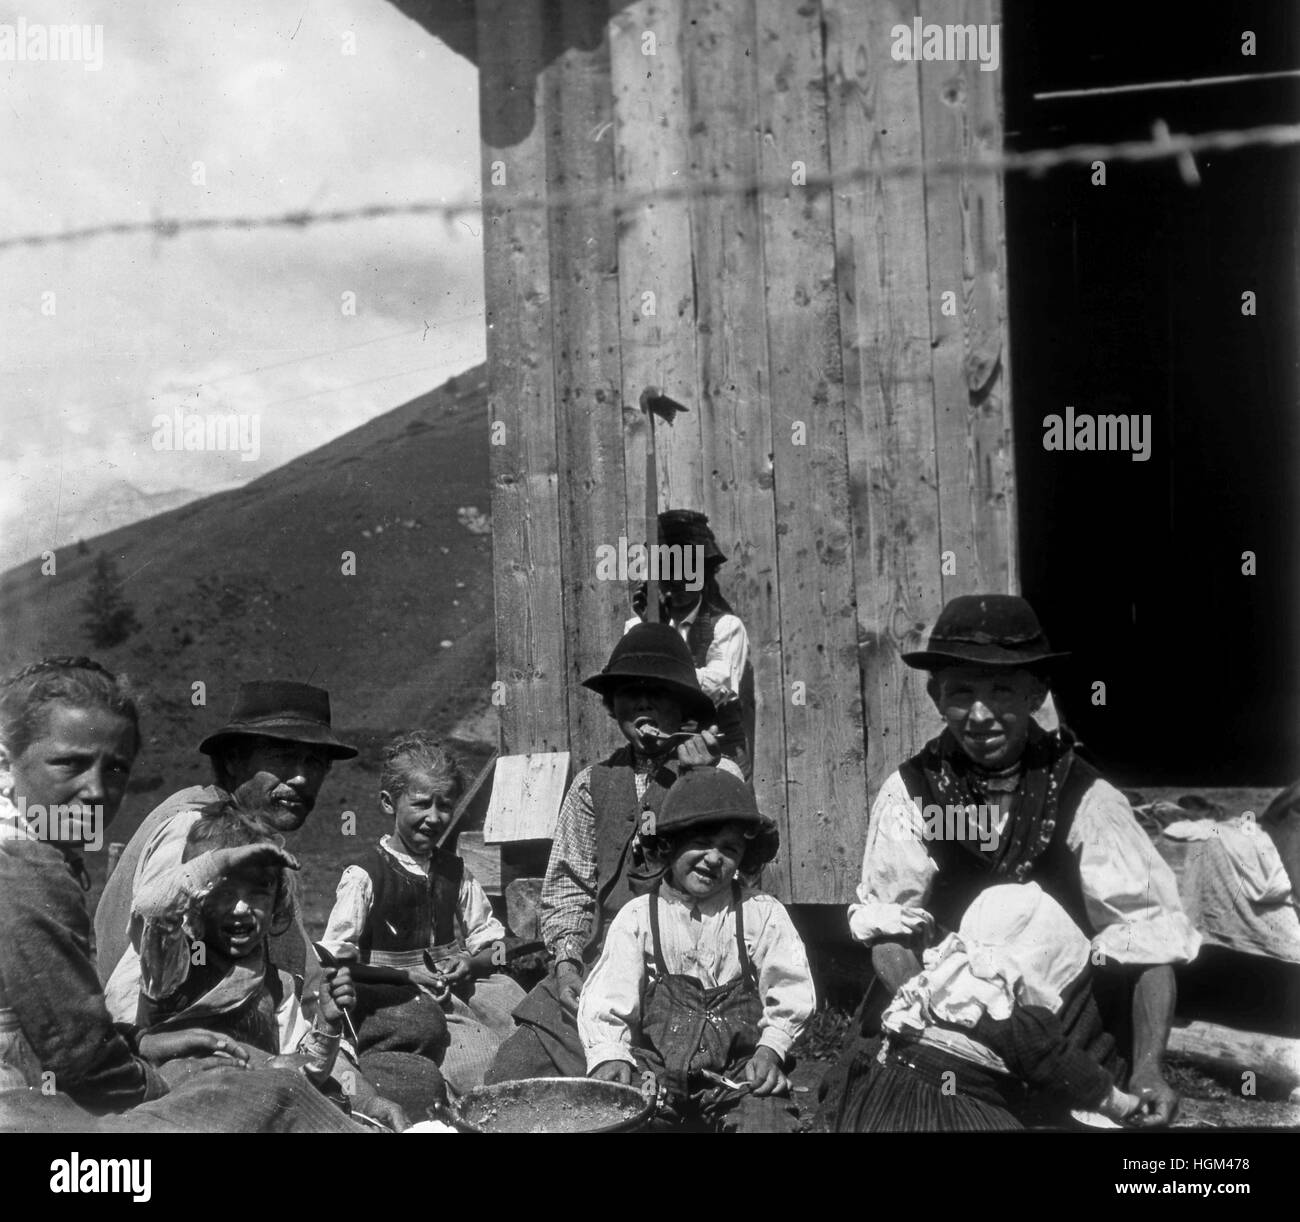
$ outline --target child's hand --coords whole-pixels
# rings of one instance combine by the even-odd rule
[[[407,976],[411,983],[429,992],[436,1001],[440,1002],[446,999],[450,993],[450,987],[446,977],[440,972],[435,972],[424,966],[418,966],[407,969]]]
[[[1109,1094],[1096,1109],[1099,1113],[1112,1121],[1132,1123],[1138,1119],[1137,1114],[1142,1101],[1137,1096],[1123,1091],[1113,1085]]]
[[[244,1068],[249,1059],[248,1053],[236,1040],[205,1029],[191,1029],[178,1031],[149,1033],[140,1037],[137,1045],[140,1056],[158,1066],[170,1060],[187,1057],[214,1058],[225,1061],[229,1066]]]
[[[249,869],[272,868],[283,868],[298,870],[300,865],[297,859],[281,846],[267,842],[215,850],[210,855],[214,867],[219,866],[221,874],[236,873]]]
[[[719,737],[719,727],[715,725],[696,734],[678,747],[677,758],[682,768],[711,766],[722,755]]]
[[[342,1024],[343,1012],[353,1008],[356,1004],[357,999],[355,986],[348,967],[326,968],[323,974],[327,987],[320,992],[318,1013],[322,1021],[326,1023],[333,1032],[340,1031]]]
[[[633,1067],[631,1063],[620,1060],[610,1060],[602,1063],[589,1073],[589,1077],[596,1080],[617,1083],[623,1085],[631,1085]]]
[[[760,1045],[744,1067],[744,1079],[753,1084],[752,1093],[756,1096],[764,1096],[774,1094],[787,1094],[789,1090],[789,1081],[775,1052],[766,1046]]]

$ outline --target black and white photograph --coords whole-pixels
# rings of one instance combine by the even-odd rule
[[[1041,1134],[1088,1152],[1081,1205],[1129,1195],[1246,1196],[1286,1182],[1276,1134],[1300,1131],[1300,15],[1291,0],[1065,4],[1040,0],[18,0],[0,12],[0,1134],[35,1145],[22,1173],[29,1201],[83,1193],[179,1207],[194,1191],[169,1135],[363,1134],[783,1133],[823,1168],[827,1186],[853,1171],[832,1135],[866,1134],[866,1159],[925,1177],[928,1143],[1013,1133],[1051,1186]]]

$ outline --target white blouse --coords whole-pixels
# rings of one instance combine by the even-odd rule
[[[1093,940],[1094,960],[1100,955],[1124,965],[1174,964],[1192,960],[1202,940],[1182,909],[1174,874],[1140,827],[1126,798],[1110,783],[1097,778],[1082,797],[1065,842],[1077,859],[1088,918],[1098,932]],[[872,807],[857,902],[848,906],[851,935],[864,943],[909,936],[934,924],[926,906],[938,868],[927,851],[923,835],[924,824],[919,804],[911,798],[899,771],[887,778]]]

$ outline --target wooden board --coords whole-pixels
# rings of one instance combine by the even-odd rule
[[[941,608],[939,509],[927,280],[924,188],[919,176],[880,177],[835,193],[835,235],[857,592],[866,721],[868,798],[873,797],[889,773],[931,735],[935,712],[924,689],[925,675],[902,664],[901,653],[923,647],[926,631]],[[825,0],[830,156],[833,170],[918,160],[922,153],[919,77],[916,64],[893,60],[888,53],[890,27],[914,21],[916,0],[886,0],[867,6],[852,0]],[[852,850],[860,855],[865,842],[865,817],[852,830]]]
[[[550,210],[551,314],[561,491],[562,631],[567,639],[567,680],[570,691],[568,738],[580,766],[604,755],[619,736],[598,697],[579,688],[582,679],[600,670],[621,633],[627,606],[626,586],[596,578],[597,548],[617,545],[626,528],[619,331],[619,292],[615,219],[608,200]],[[613,191],[614,174],[613,112],[607,27],[596,46],[588,50],[588,4],[572,4],[558,10],[564,49],[545,71],[548,188],[555,192]]]
[[[515,201],[545,199],[547,190],[545,135],[538,80],[544,28],[542,0],[483,0],[478,6],[483,146],[484,249],[489,415],[484,427],[504,426],[504,445],[490,444],[494,538],[494,580],[497,678],[505,684],[500,712],[501,744],[506,751],[545,751],[568,745],[566,641],[562,620],[559,491],[555,393],[549,313],[550,256],[545,212],[514,209]],[[504,170],[505,184],[492,183]]]
[[[944,600],[963,593],[1006,590],[1010,579],[1010,442],[1005,393],[992,393],[1001,359],[1000,247],[996,234],[999,192],[997,181],[966,174],[927,174],[925,184],[929,293],[942,549],[955,555],[956,573],[942,575]],[[956,161],[1002,147],[997,91],[974,60],[955,62],[926,60],[920,69],[923,148],[926,160]],[[921,0],[920,12],[925,23],[979,25],[999,19],[993,0]],[[955,293],[956,315],[944,313],[944,293]],[[978,395],[972,396],[972,382],[981,385]]]
[[[729,562],[720,572],[719,583],[747,627],[754,670],[757,707],[753,783],[760,810],[778,820],[787,846],[785,732],[786,700],[781,650],[767,335],[762,265],[762,225],[756,194],[691,200],[691,236],[695,281],[706,511]],[[757,32],[752,5],[722,0],[684,0],[691,180],[694,184],[756,177],[759,171]],[[780,898],[789,898],[788,858],[786,848],[765,872],[765,886]]]
[[[645,522],[645,459],[649,422],[639,410],[639,397],[646,386],[655,386],[690,409],[670,425],[656,420],[658,508],[703,508],[703,471],[700,401],[695,341],[695,302],[691,253],[691,216],[686,200],[666,198],[652,201],[620,214],[618,228],[619,324],[622,365],[626,508],[629,542],[647,541],[651,525]],[[682,8],[678,0],[634,0],[612,18],[610,32],[616,177],[620,191],[642,192],[682,185],[689,171],[688,112],[685,96]]]
[[[766,193],[761,201],[774,465],[781,644],[785,687],[790,694],[785,713],[790,900],[800,903],[834,903],[851,895],[860,873],[861,857],[853,852],[861,826],[865,792],[865,748],[859,667],[839,323],[831,196],[794,181],[828,174],[825,75],[819,7],[778,0],[757,0],[757,58],[764,181],[785,180],[784,194]]]
[[[457,853],[464,861],[467,867],[489,896],[496,896],[502,894],[502,878],[501,851],[498,845],[485,844],[482,832],[464,831],[458,836]]]
[[[504,756],[497,760],[483,831],[484,842],[495,844],[550,838],[568,785],[570,756],[568,752]]]

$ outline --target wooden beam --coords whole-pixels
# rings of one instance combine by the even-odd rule
[[[866,719],[868,796],[873,798],[888,774],[932,736],[933,708],[924,689],[925,676],[903,665],[900,654],[923,646],[926,629],[941,609],[939,510],[927,274],[924,187],[919,177],[882,177],[835,194],[835,239],[855,555],[855,574]],[[867,6],[852,0],[824,0],[829,98],[830,157],[833,170],[920,159],[922,149],[918,66],[889,56],[890,30],[896,24],[912,25],[916,0],[886,0]],[[860,856],[865,842],[865,820],[852,831],[851,850]]]
[[[806,190],[800,180],[829,173],[825,70],[819,6],[757,0],[762,177],[787,182],[783,194],[766,194],[761,201],[773,439],[782,656],[789,701],[785,712],[790,899],[799,903],[836,903],[851,898],[860,873],[861,852],[854,853],[865,803],[865,748],[858,652],[844,400],[831,196]]]
[[[550,260],[546,214],[512,207],[519,200],[545,199],[547,191],[546,137],[537,78],[543,35],[544,0],[479,0],[480,96],[482,105],[485,287],[492,494],[497,676],[505,685],[505,703],[500,706],[501,746],[514,752],[554,750],[568,745],[566,640],[561,611],[560,517],[555,388],[548,309]],[[518,142],[499,146],[487,142],[493,132],[509,133]]]
[[[650,541],[652,524],[645,522],[645,454],[650,419],[638,410],[639,397],[646,386],[655,386],[690,409],[670,425],[656,421],[657,493],[659,508],[703,508],[704,489],[699,382],[696,351],[690,208],[685,200],[661,198],[619,217],[618,251],[627,522],[630,542]],[[610,34],[616,173],[619,189],[633,193],[681,185],[690,167],[682,8],[678,0],[635,0],[612,18]]]
[[[1001,288],[1000,180],[963,174],[927,176],[925,186],[932,357],[939,483],[941,546],[955,558],[955,573],[943,573],[943,598],[981,591],[1006,591],[1012,579],[1011,444],[1002,348],[1005,330]],[[1002,149],[1002,133],[997,86],[974,60],[955,62],[928,60],[921,62],[921,110],[924,156],[931,160],[955,161]],[[925,22],[946,25],[991,24],[1001,19],[996,0],[920,0],[920,15]]]
[[[620,583],[597,580],[597,547],[616,544],[626,528],[616,226],[612,207],[603,203],[553,209],[550,215],[551,309],[560,470],[564,473],[560,513],[562,560],[563,630],[568,642],[569,740],[580,767],[601,756],[621,739],[598,697],[578,688],[582,679],[600,670],[620,635],[627,606],[626,589]],[[545,72],[548,186],[559,192],[614,188],[613,116],[608,27],[600,24],[601,40],[589,50],[584,39],[592,27],[593,0],[575,0],[558,11],[565,50]]]
[[[695,276],[706,510],[728,561],[719,579],[747,628],[751,644],[757,705],[753,784],[760,809],[780,823],[783,852],[764,873],[764,887],[780,897],[789,897],[789,829],[786,815],[785,692],[781,651],[768,349],[762,263],[762,222],[756,194],[691,200],[691,240]],[[758,176],[759,132],[756,26],[752,0],[684,0],[691,181],[706,182]]]
[[[1172,1028],[1167,1048],[1169,1054],[1185,1058],[1231,1078],[1240,1086],[1244,1072],[1254,1073],[1261,1084],[1290,1092],[1300,1089],[1300,1040],[1239,1030],[1211,1022],[1195,1021]]]

